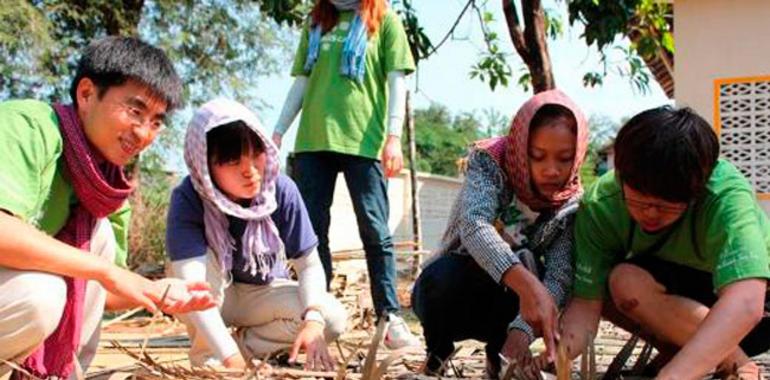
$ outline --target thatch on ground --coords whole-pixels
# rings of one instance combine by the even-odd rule
[[[182,379],[205,380],[260,379],[433,379],[419,374],[424,358],[424,352],[420,349],[390,351],[380,345],[382,327],[375,326],[366,273],[366,265],[359,255],[351,254],[343,260],[338,258],[335,264],[337,275],[333,283],[333,292],[348,309],[351,329],[336,342],[330,344],[330,350],[338,358],[339,370],[334,372],[303,371],[299,366],[290,366],[275,356],[267,359],[268,366],[261,360],[255,362],[255,367],[245,372],[228,370],[223,368],[191,368],[187,356],[189,342],[183,324],[169,317],[135,316],[136,311],[124,314],[104,324],[99,350],[85,378],[113,380],[134,379]],[[602,378],[631,335],[603,321],[594,346],[593,359],[562,364],[570,370],[562,370],[560,379],[577,379]],[[485,378],[485,358],[483,344],[473,341],[465,341],[458,344],[454,355],[446,364],[446,376],[442,379],[459,378]],[[408,310],[412,268],[411,262],[400,262],[399,298]],[[653,352],[643,349],[643,341],[627,348],[632,350],[624,368],[627,379],[642,379],[627,376],[639,356],[650,356]],[[407,313],[407,319],[414,331],[421,335],[419,323]],[[767,369],[768,357],[760,357],[760,363]],[[542,344],[535,343],[535,351],[542,351]]]

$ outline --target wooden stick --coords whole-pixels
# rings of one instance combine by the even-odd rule
[[[137,307],[126,312],[117,317],[107,321],[102,324],[102,328],[105,328],[113,324],[124,320],[129,318],[145,308],[141,307]]]
[[[140,355],[144,353],[154,326],[156,321],[162,316],[162,312],[159,306],[151,319],[150,324],[147,329],[148,330],[145,335],[142,346],[141,345]],[[158,304],[161,305],[165,302],[166,297],[167,297],[171,287],[171,284],[168,284]]]
[[[31,379],[36,380],[43,380],[35,376],[25,369],[18,364],[14,362],[3,359],[0,359],[0,360],[4,364],[8,366],[15,371],[17,371],[21,373]]]

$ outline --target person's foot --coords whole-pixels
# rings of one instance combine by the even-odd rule
[[[421,345],[420,340],[412,334],[406,322],[399,316],[391,313],[387,315],[388,326],[385,334],[384,345],[389,349],[393,350],[405,347],[416,347]]]

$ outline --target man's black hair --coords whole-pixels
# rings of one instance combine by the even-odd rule
[[[675,203],[686,203],[691,201],[702,193],[717,162],[720,148],[718,138],[709,123],[689,108],[676,108],[669,106],[663,106],[642,112],[630,119],[620,130],[615,142],[615,164],[616,174],[623,183],[642,193]]]
[[[214,128],[207,133],[207,159],[210,165],[221,164],[238,160],[245,154],[250,152],[259,153],[265,150],[264,144],[257,133],[250,128],[243,121],[237,120]]]
[[[76,74],[70,87],[70,95],[77,108],[76,89],[82,78],[89,78],[97,86],[99,99],[111,87],[121,85],[131,79],[149,87],[155,95],[166,101],[168,111],[178,108],[182,105],[182,82],[169,59],[163,51],[134,37],[122,37],[110,36],[91,42],[85,49],[78,63]]]

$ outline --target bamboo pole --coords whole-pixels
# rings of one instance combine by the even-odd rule
[[[405,118],[407,138],[409,147],[408,152],[408,156],[410,171],[409,173],[410,179],[412,227],[413,239],[415,243],[414,248],[414,261],[412,271],[414,277],[416,278],[422,261],[422,256],[420,252],[422,249],[422,231],[421,224],[420,207],[418,191],[418,184],[416,176],[416,149],[414,119],[412,109],[412,102],[411,91],[408,91],[406,97],[406,111]]]

